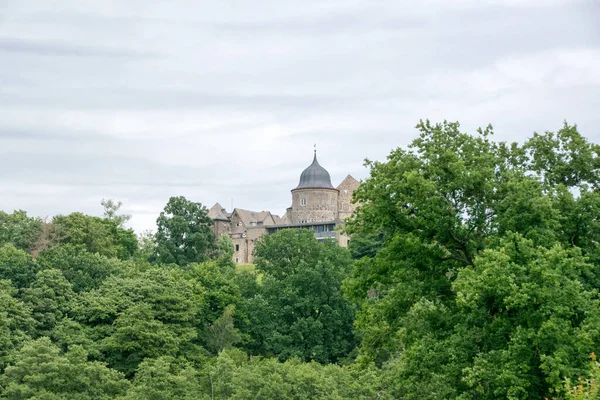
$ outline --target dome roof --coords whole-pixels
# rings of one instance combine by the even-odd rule
[[[314,158],[311,165],[303,171],[300,177],[300,181],[298,186],[294,189],[313,188],[320,188],[335,189],[332,185],[330,175],[326,169],[325,169],[318,163],[315,150]]]

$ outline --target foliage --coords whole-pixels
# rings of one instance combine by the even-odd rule
[[[25,251],[18,249],[12,244],[6,244],[0,248],[0,279],[10,280],[13,285],[18,288],[27,287],[34,279],[37,267],[32,258]]]
[[[214,393],[214,398],[247,399],[339,399],[391,399],[379,385],[379,378],[375,369],[369,368],[361,370],[333,365],[322,365],[315,362],[303,363],[297,359],[292,359],[282,363],[274,359],[263,359],[259,357],[248,359],[246,355],[238,350],[222,351],[210,368],[206,371],[204,380],[206,387],[205,392]]]
[[[61,243],[84,246],[89,253],[96,253],[108,257],[117,257],[121,259],[131,259],[137,249],[137,239],[133,230],[121,228],[118,221],[85,215],[81,213],[73,213],[65,216],[61,215],[53,217],[52,223],[63,239]]]
[[[0,374],[7,363],[14,359],[13,351],[18,348],[31,337],[36,322],[31,316],[31,309],[24,303],[16,298],[17,290],[11,286],[9,281],[0,280]]]
[[[151,259],[154,253],[156,244],[155,240],[155,236],[153,232],[149,230],[146,230],[138,235],[138,250],[136,254],[136,258],[140,261],[147,261]]]
[[[469,398],[490,399],[518,399],[552,397],[561,394],[563,376],[579,376],[586,370],[585,355],[600,343],[597,327],[600,321],[598,268],[589,262],[598,258],[597,208],[600,195],[595,188],[598,181],[598,146],[589,144],[573,126],[566,125],[556,134],[536,135],[522,146],[491,141],[491,126],[473,136],[460,132],[458,123],[430,124],[428,120],[417,125],[420,135],[408,149],[395,149],[385,162],[367,162],[372,174],[355,192],[355,199],[359,204],[355,219],[347,225],[351,233],[365,236],[382,234],[386,242],[373,258],[363,258],[355,263],[352,276],[345,284],[346,293],[362,305],[356,323],[362,335],[360,361],[374,361],[385,368],[385,378],[393,396],[409,399]],[[578,160],[579,152],[587,162]]]
[[[352,238],[348,246],[348,250],[349,250],[353,259],[360,259],[364,257],[373,258],[384,245],[384,236],[382,232],[374,233],[367,233],[357,232]]]
[[[119,211],[123,203],[120,201],[116,201],[112,199],[102,199],[101,204],[104,208],[104,212],[103,217],[108,220],[113,221],[117,223],[118,227],[123,228],[125,223],[129,221],[133,217],[129,214],[118,214]]]
[[[154,359],[146,359],[140,364],[131,389],[123,399],[140,400],[170,400],[174,399],[189,400],[200,400],[212,398],[206,393],[202,393],[202,388],[198,371],[189,363],[169,357],[164,356]]]
[[[57,269],[61,271],[65,277],[73,286],[73,290],[77,292],[86,291],[99,287],[105,279],[112,275],[117,274],[126,268],[126,264],[118,260],[105,257],[99,254],[92,254],[86,251],[83,246],[64,245],[45,250],[41,252],[36,261],[39,269]]]
[[[22,210],[17,210],[10,214],[0,210],[0,247],[6,244],[10,243],[20,250],[29,251],[33,249],[36,242],[42,233],[43,225],[43,221],[38,218],[28,217],[26,212]]]
[[[60,270],[56,269],[46,269],[38,272],[34,281],[30,287],[23,290],[21,297],[23,301],[31,307],[32,315],[36,322],[36,336],[49,336],[58,323],[60,321],[67,316],[70,311],[75,294],[72,289],[72,285],[64,276]]]
[[[304,360],[315,360],[321,362],[335,362],[348,355],[355,343],[352,326],[354,313],[353,306],[342,296],[341,283],[348,274],[351,262],[348,251],[329,240],[319,244],[311,230],[282,230],[273,235],[265,236],[256,244],[255,251],[256,270],[263,274],[261,287],[258,295],[248,300],[246,305],[250,323],[250,333],[253,337],[255,345],[249,348],[262,354],[272,353],[283,359],[298,357]]]
[[[534,135],[520,144],[493,141],[491,126],[472,136],[461,132],[457,123],[432,124],[427,121],[418,125],[420,135],[409,148],[394,150],[385,162],[368,162],[371,175],[355,192],[356,212],[345,228],[353,236],[348,251],[329,241],[319,244],[311,230],[284,230],[263,237],[255,246],[255,265],[234,265],[231,260],[233,247],[229,236],[215,237],[204,206],[173,196],[158,219],[158,234],[145,233],[137,240],[132,230],[122,228],[126,218],[118,214],[120,202],[104,201],[106,219],[77,213],[54,217],[51,224],[20,211],[0,214],[0,398],[53,400],[80,399],[393,399],[598,399],[599,362],[587,356],[600,345],[600,147],[589,142],[567,123],[559,131]]]
[[[172,263],[182,266],[192,263],[196,263],[206,261],[216,248],[216,239],[212,229],[213,222],[208,215],[208,210],[202,204],[189,201],[181,196],[179,197],[171,197],[157,220],[156,246],[154,254],[154,259],[159,262],[167,264]]]
[[[234,318],[233,320],[234,307],[230,305],[231,306],[226,307],[222,315],[214,321],[211,325],[206,327],[206,339],[207,349],[215,354],[221,351],[221,350],[231,348],[235,344],[241,342],[241,336],[239,330],[234,327]]]
[[[571,381],[567,380],[565,385],[567,392],[565,397],[569,400],[596,400],[600,398],[600,388],[599,384],[600,380],[600,363],[596,359],[595,353],[591,353],[590,358],[591,358],[590,365],[590,374],[588,378],[584,379],[579,377],[576,385],[572,385]]]
[[[10,400],[33,399],[64,400],[71,399],[112,399],[126,392],[130,383],[123,379],[122,374],[108,368],[104,364],[97,362],[89,362],[85,351],[79,346],[75,346],[65,353],[61,353],[59,349],[49,339],[44,337],[26,344],[17,354],[15,364],[8,367],[0,378],[0,382],[4,388],[2,397]]]

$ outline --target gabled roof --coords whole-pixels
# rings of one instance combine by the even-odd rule
[[[226,210],[225,210],[218,202],[210,208],[208,214],[209,217],[214,220],[229,220],[230,213],[229,215]]]
[[[338,190],[344,186],[349,186],[355,188],[357,188],[360,184],[360,182],[350,175],[347,175],[347,176],[337,187]]]
[[[285,223],[284,219],[277,215],[272,215],[272,217],[274,221],[275,225],[281,225],[285,224]]]
[[[269,211],[262,211],[258,212],[236,208],[232,213],[238,215],[242,222],[246,227],[255,225],[260,224],[265,226],[272,225],[276,225],[275,221],[273,217]]]

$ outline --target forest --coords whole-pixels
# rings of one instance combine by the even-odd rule
[[[364,161],[370,173],[353,195],[357,210],[344,226],[352,238],[347,250],[330,241],[318,242],[311,231],[288,229],[264,237],[256,244],[254,268],[238,269],[232,261],[233,247],[229,236],[215,237],[206,206],[183,197],[171,197],[158,218],[155,232],[139,234],[126,227],[129,216],[120,213],[120,202],[103,200],[103,217],[74,213],[46,218],[32,217],[22,210],[0,213],[0,398],[13,400],[192,399],[599,399],[600,364],[595,355],[600,349],[600,147],[578,132],[577,126],[565,123],[557,132],[534,133],[518,143],[495,141],[491,125],[470,134],[461,131],[459,123],[421,121],[416,127],[418,134],[409,146],[393,149],[384,161]]]

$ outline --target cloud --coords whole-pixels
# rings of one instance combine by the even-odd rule
[[[451,1],[331,0],[296,2],[286,0],[201,2],[189,0],[166,1],[117,1],[67,0],[59,2],[7,0],[0,7],[0,209],[22,208],[41,216],[78,211],[101,215],[100,199],[113,197],[124,202],[125,211],[134,214],[131,224],[138,231],[153,227],[156,217],[170,196],[181,195],[211,206],[214,202],[257,210],[269,209],[281,215],[290,202],[290,190],[297,185],[300,172],[311,163],[313,144],[317,143],[319,160],[330,172],[335,185],[349,173],[361,179],[369,173],[362,165],[364,158],[383,160],[392,148],[408,144],[415,135],[414,127],[420,118],[458,120],[468,132],[492,122],[499,140],[520,140],[535,131],[557,130],[566,118],[592,140],[598,141],[600,33],[597,1]]]
[[[130,50],[114,48],[105,48],[89,46],[82,47],[59,43],[44,42],[11,38],[0,38],[0,52],[13,53],[19,53],[37,56],[58,56],[81,57],[107,57],[111,58],[116,57],[137,57],[135,58],[154,56],[153,54],[147,53],[142,53]]]

